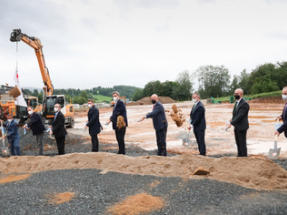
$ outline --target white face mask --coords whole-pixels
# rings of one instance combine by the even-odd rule
[[[196,103],[197,101],[197,99],[193,99],[195,98],[192,99],[193,103]]]
[[[9,122],[10,122],[13,120],[11,119],[6,120]]]
[[[88,104],[88,107],[91,108],[93,106],[90,104]]]
[[[54,112],[58,112],[58,108],[54,108]]]
[[[285,101],[287,101],[287,95],[282,95],[282,99]]]
[[[117,101],[119,99],[117,97],[113,97],[113,101]]]
[[[29,113],[28,114],[30,115],[34,112],[32,110],[27,112]]]

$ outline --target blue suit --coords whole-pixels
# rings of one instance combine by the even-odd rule
[[[98,108],[94,105],[89,109],[88,116],[88,123],[86,124],[89,128],[89,133],[91,137],[92,143],[92,151],[94,152],[98,152],[99,144],[97,135],[100,133],[102,127],[99,120],[99,112]]]
[[[194,107],[192,109],[190,114],[191,120],[191,124],[193,125],[193,129],[197,142],[200,154],[205,156],[206,155],[205,136],[206,123],[205,118],[205,109],[201,101],[198,101]]]
[[[6,128],[6,132],[9,143],[10,143],[11,155],[20,155],[20,147],[19,145],[20,135],[18,131],[17,122],[14,120],[13,119],[10,123],[7,121],[2,125]]]
[[[124,120],[126,124],[126,127],[128,127],[127,114],[125,105],[123,101],[122,100],[118,100],[115,105],[113,111],[112,116],[110,118],[113,124],[113,129],[115,130],[117,129],[118,131],[117,124],[117,117],[119,116],[123,116]]]
[[[163,106],[159,101],[155,103],[155,104],[152,112],[148,113],[146,116],[146,118],[152,118],[153,120],[153,125],[156,132],[156,138],[158,149],[157,155],[161,156],[165,156],[167,155],[166,148],[166,137],[168,124],[166,118],[165,111]]]
[[[125,145],[124,138],[126,130],[127,125],[128,126],[127,114],[125,105],[123,101],[122,100],[118,100],[115,104],[112,115],[110,118],[113,124],[113,129],[115,130],[116,138],[118,143],[119,149],[118,154],[125,154]],[[118,116],[122,116],[123,117],[126,124],[126,127],[124,128],[119,129],[117,126],[117,118]]]

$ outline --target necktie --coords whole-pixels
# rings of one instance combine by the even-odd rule
[[[190,117],[190,121],[192,121],[192,112],[196,104],[194,104],[191,111]]]
[[[236,101],[234,106],[233,113],[233,118],[231,119],[234,119],[236,112],[236,110],[238,102]]]

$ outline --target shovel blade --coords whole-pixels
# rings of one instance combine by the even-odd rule
[[[279,149],[269,149],[268,158],[270,159],[274,159],[278,158],[280,154],[281,148],[277,148]]]

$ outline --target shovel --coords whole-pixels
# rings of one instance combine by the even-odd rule
[[[279,136],[275,135],[274,148],[275,149],[269,149],[269,151],[268,158],[271,159],[277,159],[280,154],[281,148],[282,147],[278,148],[277,147],[277,141],[278,137]]]
[[[1,122],[2,132],[2,144],[3,144],[1,148],[1,152],[3,156],[9,156],[9,151],[8,147],[5,146],[4,131],[3,126],[3,122]]]

